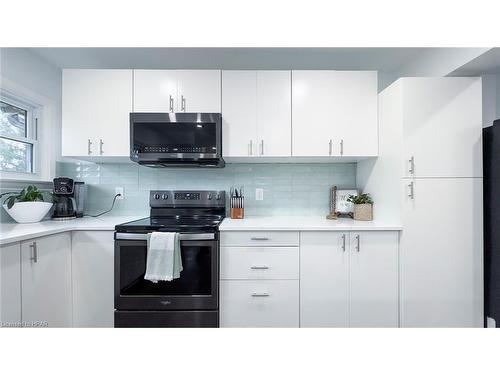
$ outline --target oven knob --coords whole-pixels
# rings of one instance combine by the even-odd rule
[[[163,200],[167,200],[168,199],[168,195],[167,194],[163,194],[162,197]]]
[[[220,194],[217,194],[216,196],[216,200],[220,200],[221,198]]]
[[[160,195],[157,193],[155,194],[154,195],[154,199],[160,199]]]
[[[207,197],[209,199],[207,200],[212,200],[213,197],[211,193],[209,193]]]

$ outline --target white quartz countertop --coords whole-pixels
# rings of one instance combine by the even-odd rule
[[[235,219],[225,218],[220,226],[220,231],[257,231],[261,230],[274,231],[354,231],[377,230],[402,230],[401,224],[377,221],[364,222],[345,218],[335,220],[328,220],[323,217],[291,216],[281,217],[276,217],[251,217],[243,219]],[[113,231],[116,225],[143,218],[143,216],[105,216],[98,218],[83,218],[66,221],[45,221],[29,224],[0,223],[0,245],[12,243],[62,232],[84,230],[96,230]]]
[[[70,231],[85,230],[93,230],[114,231],[115,225],[143,218],[143,216],[104,216],[97,218],[81,218],[65,221],[53,221],[49,220],[28,224],[6,223],[0,223],[0,245],[21,241],[43,236]]]
[[[324,217],[317,217],[299,216],[295,217],[289,216],[281,217],[277,216],[275,217],[250,217],[243,219],[235,219],[225,218],[219,228],[222,231],[256,231],[260,230],[277,231],[348,231],[383,230],[393,230],[397,231],[402,230],[401,224],[374,220],[375,221],[357,221],[347,218],[342,218],[335,220],[328,220]]]

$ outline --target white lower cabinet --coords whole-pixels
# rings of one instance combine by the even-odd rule
[[[350,232],[350,327],[398,327],[399,323],[399,241],[397,232],[387,232]]]
[[[114,231],[74,231],[72,235],[73,308],[73,326],[78,327],[114,327]]]
[[[1,327],[18,327],[21,321],[21,270],[20,247],[20,243],[5,245],[0,247],[0,319]]]
[[[302,232],[300,246],[300,317],[302,327],[398,327],[399,323],[399,243],[398,232]]]
[[[299,327],[299,280],[221,280],[220,286],[221,288],[220,301],[221,305],[220,312],[221,327]]]
[[[302,327],[348,327],[349,321],[349,232],[302,232],[300,248],[300,295],[301,301],[300,314]]]
[[[39,323],[48,327],[72,327],[71,270],[71,233],[63,233],[21,242],[22,302],[22,321],[29,325]]]

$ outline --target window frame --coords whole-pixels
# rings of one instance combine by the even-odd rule
[[[0,93],[0,101],[21,109],[26,111],[26,137],[22,137],[4,134],[0,134],[0,138],[31,145],[31,171],[18,171],[0,170],[2,175],[2,179],[6,178],[37,179],[40,171],[38,134],[39,130],[39,120],[40,106],[24,98],[20,98],[19,96],[7,93],[2,90]]]

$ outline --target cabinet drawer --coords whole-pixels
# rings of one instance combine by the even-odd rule
[[[238,232],[221,232],[221,245],[224,246],[299,246],[299,233],[292,231],[244,231]]]
[[[252,281],[244,280],[222,280],[220,284],[221,288],[220,301],[221,327],[299,327],[299,280],[256,280]]]
[[[221,279],[299,279],[299,247],[221,247]]]

